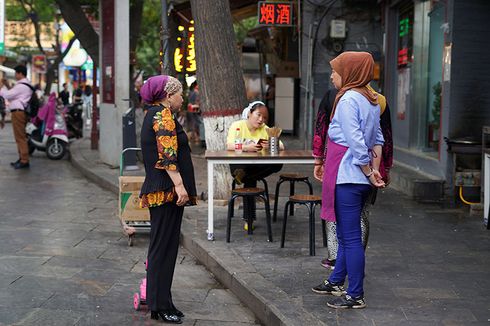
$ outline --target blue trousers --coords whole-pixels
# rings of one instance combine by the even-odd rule
[[[334,271],[329,278],[329,282],[335,284],[343,284],[347,275],[349,280],[348,285],[347,294],[353,297],[364,297],[363,285],[365,262],[364,248],[362,244],[360,219],[362,209],[372,186],[365,184],[337,184],[335,192],[335,209],[337,229],[338,249],[337,257]]]

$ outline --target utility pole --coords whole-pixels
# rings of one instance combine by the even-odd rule
[[[170,68],[170,60],[169,45],[170,33],[168,23],[168,11],[167,0],[161,0],[161,8],[162,6],[161,15],[161,30],[162,56],[162,65],[161,69],[162,73],[168,75],[171,73]]]

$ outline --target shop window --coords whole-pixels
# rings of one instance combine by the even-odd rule
[[[397,62],[398,73],[397,90],[397,120],[405,120],[407,108],[409,102],[411,74],[411,64],[413,61],[413,31],[414,9],[413,4],[410,3],[399,8],[398,23],[398,33]]]
[[[399,14],[398,27],[398,47],[397,56],[398,68],[406,67],[409,63],[413,61],[413,30],[414,8],[412,3],[408,5],[400,8]]]
[[[442,61],[444,42],[444,33],[441,27],[443,25],[445,17],[445,7],[441,4],[436,4],[429,13],[430,23],[429,53],[428,68],[427,120],[428,139],[427,141],[428,147],[437,151],[439,146],[440,115],[441,103],[442,89],[441,85],[442,81]]]

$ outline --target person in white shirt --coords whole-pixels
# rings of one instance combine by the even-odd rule
[[[19,65],[14,68],[15,72],[15,78],[17,82],[11,89],[7,89],[1,80],[0,83],[0,95],[8,102],[7,109],[10,111],[14,136],[17,146],[19,155],[19,159],[15,162],[11,162],[11,166],[15,169],[20,169],[29,168],[29,157],[27,137],[25,130],[28,118],[25,113],[25,109],[32,95],[31,85],[30,81],[26,78],[27,72],[26,66]]]

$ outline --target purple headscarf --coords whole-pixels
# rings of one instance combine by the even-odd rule
[[[165,75],[161,75],[155,76],[149,78],[140,89],[140,94],[142,98],[145,103],[150,104],[158,101],[164,99],[168,95],[172,95],[182,90],[182,86],[180,82],[175,78],[171,76]]]

